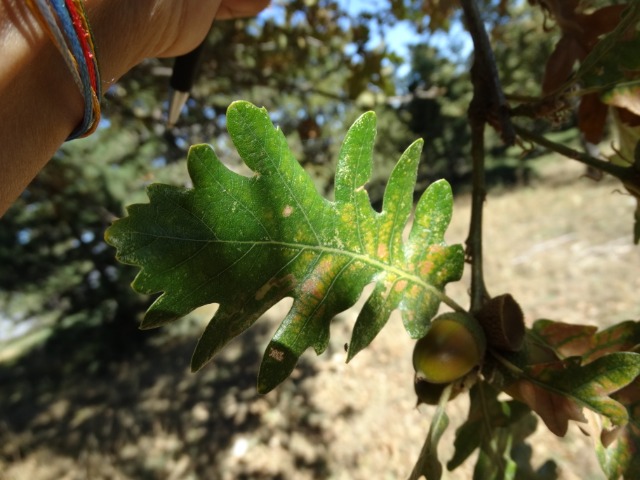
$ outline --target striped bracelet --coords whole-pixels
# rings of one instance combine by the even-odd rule
[[[95,52],[95,46],[92,32],[89,26],[82,0],[27,0],[28,5],[60,52],[76,83],[84,98],[84,119],[69,136],[67,140],[88,136],[97,128],[100,118],[100,102],[102,97],[100,75]]]

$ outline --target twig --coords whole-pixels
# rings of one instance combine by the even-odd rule
[[[484,159],[484,134],[485,124],[489,123],[499,131],[505,144],[510,145],[514,143],[515,137],[507,103],[499,80],[495,60],[485,28],[474,0],[461,0],[467,28],[471,35],[474,45],[474,61],[471,71],[471,77],[474,89],[473,97],[469,107],[468,116],[471,129],[473,177],[472,208],[467,246],[467,255],[471,264],[471,311],[478,311],[489,297],[484,281],[482,251],[482,224],[483,206],[486,194]]]
[[[500,82],[494,55],[490,42],[478,9],[475,0],[461,0],[466,26],[472,38],[474,46],[474,63],[472,69],[472,81],[474,85],[474,101],[483,103],[484,119],[498,130],[504,143],[511,146],[514,142],[515,138],[508,105]]]
[[[474,101],[470,107],[469,117],[472,133],[472,144],[471,148],[473,184],[471,214],[469,232],[466,242],[467,248],[467,256],[471,264],[471,301],[470,308],[472,312],[479,310],[489,297],[484,280],[483,267],[482,230],[483,206],[486,194],[484,162],[484,121],[473,120],[476,116],[471,113]]]
[[[535,143],[567,157],[602,171],[618,178],[626,184],[640,185],[640,171],[632,166],[627,167],[611,163],[591,156],[587,154],[573,149],[565,145],[554,142],[541,135],[535,133],[515,124],[514,125],[514,130],[520,137],[528,141]]]

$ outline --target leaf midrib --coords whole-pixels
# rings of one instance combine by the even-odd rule
[[[439,298],[442,294],[442,292],[419,277],[395,266],[377,259],[365,254],[321,245],[314,245],[277,241],[273,240],[263,241],[229,240],[192,239],[181,237],[175,237],[163,235],[155,235],[150,233],[137,231],[130,233],[146,236],[151,236],[157,239],[161,239],[190,242],[199,242],[213,244],[249,245],[254,246],[272,246],[274,247],[314,251],[322,254],[326,253],[335,255],[346,256],[354,260],[358,260],[366,264],[395,274],[400,277],[418,285],[424,289],[434,292]]]

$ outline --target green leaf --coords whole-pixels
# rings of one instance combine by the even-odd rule
[[[617,480],[621,478],[625,480],[637,480],[640,476],[640,462],[638,462],[638,456],[640,453],[640,430],[630,427],[624,429],[624,431],[611,447],[606,448],[601,444],[596,445],[596,454],[603,471],[609,480]]]
[[[597,332],[597,327],[593,326],[568,324],[549,320],[537,320],[534,324],[532,329],[535,334],[564,357],[581,356],[584,364],[609,353],[628,351],[640,343],[640,321],[627,321],[616,324],[602,331]]]
[[[500,431],[492,443],[502,448],[496,448],[496,451],[500,451],[504,454],[497,458],[484,449],[481,450],[474,469],[473,480],[514,480],[517,472],[517,466],[508,454],[511,448],[511,438],[506,431]],[[500,461],[501,468],[496,468],[496,461]]]
[[[593,88],[604,90],[614,89],[619,86],[621,87],[637,85],[636,81],[629,79],[632,72],[639,73],[640,61],[637,54],[640,38],[637,27],[640,21],[640,5],[636,2],[630,2],[623,14],[623,18],[615,29],[598,42],[582,62],[576,74],[576,79],[580,81],[583,88]],[[629,38],[631,33],[633,38]]]
[[[637,37],[631,40],[617,42],[612,50],[598,61],[588,73],[583,76],[584,84],[583,88],[591,90],[600,90],[602,102],[627,109],[639,115],[636,99],[640,85],[640,60],[637,53],[640,48],[640,34]]]
[[[498,391],[494,389],[485,383],[479,383],[474,386],[470,392],[470,405],[467,420],[457,429],[454,444],[455,449],[454,454],[447,464],[447,469],[452,471],[459,467],[477,448],[490,452],[496,446],[491,443],[496,436],[498,432],[522,430],[514,442],[519,442],[535,431],[535,418],[530,414],[531,410],[521,402],[515,401],[502,402],[497,399]],[[493,463],[493,472],[503,471],[506,475],[508,452],[502,451],[499,457],[506,462]],[[522,428],[530,424],[533,419],[533,428]]]
[[[414,142],[401,157],[386,187],[382,213],[372,210],[365,186],[371,175],[376,120],[374,113],[366,113],[351,126],[340,152],[335,181],[335,202],[328,201],[317,193],[309,176],[294,158],[281,131],[273,126],[266,111],[245,102],[234,102],[227,112],[228,131],[242,159],[255,173],[250,179],[232,172],[222,164],[209,145],[192,146],[187,161],[193,183],[192,189],[152,184],[148,189],[150,204],[129,206],[128,216],[115,222],[106,232],[106,240],[117,249],[118,260],[142,267],[132,286],[143,294],[163,293],[147,311],[141,328],[157,327],[178,319],[201,305],[219,302],[219,309],[206,328],[193,354],[192,369],[197,371],[236,335],[248,329],[265,311],[285,297],[293,297],[294,303],[265,351],[258,379],[258,391],[269,392],[289,375],[303,351],[312,346],[318,354],[327,348],[331,318],[355,304],[365,285],[374,282],[375,287],[358,318],[350,344],[349,358],[370,343],[394,309],[400,309],[405,327],[413,339],[424,335],[442,299],[445,284],[461,277],[464,254],[461,245],[447,246],[443,238],[451,216],[452,197],[449,185],[443,181],[433,183],[417,203],[414,221],[407,242],[401,236],[412,212],[414,187],[422,143]]]
[[[436,411],[432,419],[428,434],[418,459],[409,477],[409,480],[417,480],[423,477],[429,480],[440,480],[443,470],[438,455],[437,450],[438,444],[441,438],[449,424],[449,419],[445,411],[445,407],[451,396],[452,390],[452,386],[450,383],[442,392]]]
[[[521,380],[510,386],[507,390],[510,394],[515,394],[521,400],[527,402],[536,412],[541,412],[541,406],[534,403],[542,403],[543,410],[553,410],[556,416],[561,415],[575,419],[570,413],[571,409],[567,407],[565,412],[557,405],[557,401],[572,401],[579,405],[590,409],[609,418],[616,425],[625,425],[629,419],[626,407],[609,395],[621,389],[635,380],[640,374],[640,354],[627,352],[619,352],[602,356],[585,365],[581,365],[577,357],[572,357],[561,362],[533,365],[524,369]],[[525,387],[528,382],[557,396],[547,401],[538,396],[534,399],[535,390],[528,388],[519,392],[512,392],[512,389],[520,383]]]
[[[613,395],[618,401],[627,406],[631,419],[636,419],[625,426],[617,428],[609,432],[604,432],[596,446],[596,451],[599,462],[608,479],[615,480],[622,478],[626,480],[634,480],[640,478],[640,463],[638,459],[640,452],[640,426],[638,421],[640,417],[640,386],[639,382],[635,382]]]

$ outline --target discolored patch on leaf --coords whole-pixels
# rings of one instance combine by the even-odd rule
[[[548,320],[537,320],[534,324],[532,330],[538,335],[550,346],[554,348],[556,352],[565,357],[580,355],[592,348],[594,341],[594,336],[597,330],[596,326],[570,324]]]
[[[640,463],[638,459],[640,452],[640,382],[635,382],[612,395],[615,399],[626,406],[629,412],[630,421],[627,425],[603,431],[603,435],[596,442],[596,453],[601,466],[608,478],[621,478],[628,480],[640,478]]]
[[[579,357],[571,357],[561,361],[537,364],[523,368],[517,379],[506,387],[505,391],[514,397],[524,402],[540,415],[551,431],[561,436],[565,435],[569,420],[585,421],[580,408],[586,407],[608,418],[613,425],[624,426],[630,419],[625,406],[610,395],[635,381],[640,373],[640,354],[629,352],[618,352],[601,356],[586,365],[582,365]]]
[[[583,363],[588,363],[608,353],[629,351],[636,345],[640,344],[640,321],[625,321],[599,332],[595,326],[569,324],[547,320],[537,320],[533,326],[533,331],[538,335],[559,354],[564,357],[581,356]]]
[[[423,336],[438,308],[445,284],[461,278],[464,253],[461,245],[447,246],[443,239],[453,211],[450,185],[443,181],[433,183],[418,201],[408,242],[401,237],[413,210],[413,194],[422,144],[419,140],[405,150],[390,177],[380,214],[371,207],[365,184],[370,180],[376,120],[373,112],[362,115],[349,130],[340,152],[335,181],[335,202],[331,202],[318,195],[312,181],[292,154],[281,131],[273,126],[266,111],[245,102],[234,102],[227,112],[228,130],[241,158],[256,173],[249,178],[233,173],[223,165],[209,145],[192,146],[187,163],[194,187],[190,189],[155,184],[148,188],[150,203],[128,207],[128,216],[115,222],[106,232],[106,240],[117,249],[118,260],[142,267],[132,286],[139,292],[149,294],[163,292],[146,313],[141,328],[157,327],[173,321],[200,306],[212,303],[221,305],[198,342],[192,360],[192,370],[199,369],[236,336],[251,326],[265,311],[285,297],[293,297],[294,303],[265,351],[258,379],[258,391],[267,393],[290,374],[302,353],[311,346],[319,354],[328,346],[330,319],[355,304],[367,283],[376,285],[359,316],[349,346],[348,359],[370,343],[395,309],[399,309],[407,331],[414,339]]]
[[[521,379],[511,385],[504,391],[514,398],[519,400],[527,405],[540,416],[549,430],[556,435],[562,437],[567,433],[569,421],[585,422],[586,421],[580,407],[572,400],[560,394],[555,393],[544,387],[525,379]]]
[[[619,391],[636,382],[640,371],[640,354],[635,352],[640,341],[640,321],[626,321],[599,332],[595,327],[583,325],[572,325],[546,320],[538,320],[527,334],[524,347],[520,352],[492,353],[502,374],[501,388],[515,398],[525,403],[540,416],[551,431],[560,436],[565,434],[570,420],[585,421],[581,409],[585,407],[603,416],[614,426],[623,427],[629,422],[633,423],[637,421],[630,415],[628,406],[617,399]]]

